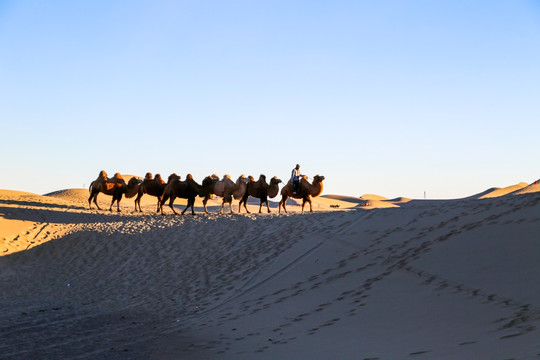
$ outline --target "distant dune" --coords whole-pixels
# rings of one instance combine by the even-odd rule
[[[412,199],[404,197],[400,197],[396,198],[388,200],[387,201],[397,204],[398,203],[406,203],[412,201]]]
[[[364,200],[388,200],[388,198],[381,196],[373,194],[365,194],[360,197],[360,198]]]
[[[73,189],[66,189],[53,192],[43,195],[45,196],[52,197],[65,200],[84,203],[88,201],[89,195],[89,189],[71,188]]]
[[[517,191],[524,188],[528,186],[528,184],[523,182],[521,182],[521,183],[502,188],[494,188],[486,190],[481,196],[478,196],[478,199],[483,199],[496,197],[503,196],[510,193]]]
[[[538,180],[535,185],[534,183],[525,187],[521,189],[511,193],[511,195],[520,195],[533,193],[538,192],[540,191],[540,180]]]
[[[357,197],[341,195],[334,195],[330,194],[328,195],[322,195],[321,198],[325,198],[342,201],[346,202],[357,203],[361,203],[362,201],[363,200]]]
[[[365,200],[361,203],[356,206],[358,209],[358,207],[365,208],[395,208],[399,207],[399,206],[391,202],[384,200],[378,200],[374,199],[372,200]]]

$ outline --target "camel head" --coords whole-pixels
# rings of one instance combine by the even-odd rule
[[[170,175],[169,175],[168,179],[168,183],[172,182],[173,181],[179,181],[181,177],[175,173],[174,173]]]
[[[139,186],[142,182],[143,181],[135,177],[132,177],[128,182],[126,189],[126,194],[125,194],[127,198],[131,198],[137,194],[139,189]]]
[[[208,176],[203,179],[202,185],[205,186],[209,186],[216,183],[220,179],[216,176],[215,178],[213,174],[212,176]]]
[[[277,176],[274,176],[270,181],[271,186],[273,184],[277,184],[282,183],[282,180],[277,178]]]
[[[208,195],[211,199],[212,190],[214,185],[217,180],[215,179],[211,176],[206,176],[203,180],[199,189],[199,196],[204,197]]]
[[[313,179],[314,179],[314,182],[321,182],[325,180],[325,177],[317,174],[318,175],[315,175]]]

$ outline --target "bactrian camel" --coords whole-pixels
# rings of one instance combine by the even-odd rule
[[[236,199],[241,199],[245,193],[246,189],[247,178],[243,174],[237,179],[236,183],[231,180],[231,176],[227,174],[223,176],[222,180],[218,180],[218,176],[214,174],[211,176],[212,182],[208,190],[209,192],[203,200],[203,205],[207,214],[206,204],[213,194],[222,198],[222,203],[220,213],[223,214],[225,204],[228,203],[230,204],[230,212],[233,212],[232,208],[232,204],[233,196],[235,200]]]
[[[163,205],[169,198],[169,206],[174,213],[177,214],[173,206],[175,198],[183,198],[188,200],[186,208],[181,212],[182,216],[190,207],[194,216],[195,215],[194,208],[195,198],[198,196],[205,196],[207,192],[202,186],[195,182],[192,175],[188,174],[185,181],[180,181],[180,175],[172,174],[169,178],[160,201],[160,210],[163,215]]]
[[[313,182],[310,184],[307,180],[307,178],[303,178],[300,183],[299,189],[297,193],[293,193],[290,179],[287,184],[282,188],[281,193],[282,197],[279,203],[278,211],[280,212],[282,205],[285,212],[287,213],[286,206],[286,202],[289,197],[297,199],[302,199],[302,214],[304,211],[304,206],[307,201],[310,206],[310,212],[313,212],[312,205],[311,197],[315,197],[320,195],[323,190],[323,185],[322,183],[325,178],[324,176],[317,175],[313,178]]]
[[[231,179],[230,175],[224,175],[223,179],[217,182],[214,186],[214,190],[216,195],[222,197],[222,205],[220,213],[223,213],[225,204],[229,202],[230,208],[230,212],[233,213],[232,204],[232,199],[242,199],[245,193],[247,186],[247,177],[244,175],[239,176],[235,183]]]
[[[207,207],[207,203],[209,199],[212,199],[213,195],[216,194],[214,189],[216,184],[219,180],[219,177],[215,174],[206,177],[203,181],[202,185],[205,190],[204,192],[205,192],[203,200],[203,205],[205,214],[208,214]]]
[[[127,186],[121,175],[117,172],[114,177],[109,179],[106,172],[102,170],[99,174],[97,179],[91,183],[89,188],[90,196],[88,200],[89,208],[92,209],[92,200],[97,208],[101,210],[97,202],[97,197],[100,192],[112,196],[112,201],[110,206],[109,211],[112,211],[112,207],[115,201],[117,202],[117,211],[120,212],[119,206],[122,196],[126,191]]]
[[[167,183],[163,180],[160,174],[156,174],[154,178],[149,171],[145,176],[145,177],[139,185],[135,202],[135,211],[142,211],[140,203],[142,198],[144,194],[146,194],[157,197],[157,212],[161,211],[160,210],[160,200]],[[126,197],[132,197],[127,195],[129,194],[126,193]]]
[[[273,198],[278,195],[279,189],[279,185],[282,181],[275,176],[270,180],[270,184],[267,183],[265,175],[260,175],[259,179],[258,181],[254,181],[253,177],[250,176],[250,180],[247,184],[245,193],[239,204],[239,212],[240,214],[242,203],[247,213],[250,213],[246,205],[249,196],[255,197],[260,199],[259,213],[263,212],[262,211],[262,207],[263,203],[266,203],[267,209],[269,214],[271,211],[269,205],[268,198]]]

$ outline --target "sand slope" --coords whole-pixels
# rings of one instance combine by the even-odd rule
[[[488,190],[480,196],[477,198],[482,199],[496,197],[502,196],[510,193],[515,192],[523,188],[527,187],[528,184],[521,182],[521,183],[503,188],[495,188]]]
[[[0,353],[2,359],[287,359],[506,359],[531,359],[537,357],[540,334],[540,284],[537,280],[540,224],[540,193],[454,201],[411,201],[398,208],[339,211],[317,211],[313,214],[251,214],[179,216],[135,213],[126,209],[121,214],[86,210],[85,204],[56,197],[0,191],[0,220],[62,226],[63,234],[39,235],[20,233],[18,241],[26,245],[35,239],[43,239],[39,246],[0,257],[0,306]]]
[[[540,192],[540,180],[535,183],[534,185],[534,183],[516,191],[512,192],[511,195],[520,195],[534,193]]]

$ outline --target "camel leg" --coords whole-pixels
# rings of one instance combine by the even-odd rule
[[[99,209],[97,210],[102,210],[99,206],[97,202],[97,197],[99,193],[97,192],[95,193],[90,197],[94,196],[93,197],[93,201],[96,206]]]
[[[243,200],[243,205],[247,213],[251,213],[250,212],[247,207],[247,199],[248,199],[246,196],[245,201],[243,198],[244,202]]]
[[[304,213],[304,207],[306,202],[306,198],[303,198],[302,207],[301,212]]]
[[[268,212],[268,213],[272,213],[271,212],[269,205],[269,202],[267,199],[266,204]]]
[[[259,213],[262,213],[262,209],[263,201],[261,200],[259,209]]]
[[[116,200],[114,194],[112,200],[112,201],[110,205],[109,211],[112,212],[112,208],[115,201]]]
[[[310,198],[308,196],[307,200],[310,206],[310,212],[313,213],[312,204],[312,202]]]
[[[176,198],[172,197],[171,197],[169,201],[169,206],[172,210],[174,214],[178,214],[177,213],[174,208],[173,206],[174,200]]]
[[[208,214],[207,208],[207,204],[206,206],[208,200],[209,199],[205,196],[203,200],[203,205],[205,214]],[[189,204],[189,201],[188,202]]]
[[[185,208],[181,213],[183,216],[187,210],[191,207],[192,209],[192,214],[195,215],[193,208],[194,199],[192,204],[192,199],[188,198],[188,200],[187,204]]]
[[[140,211],[142,212],[140,205],[140,201],[142,197],[142,194],[138,194],[135,200],[135,211],[138,212],[136,211]],[[137,207],[138,205],[138,209]]]
[[[222,203],[220,214],[223,214],[224,210],[225,200],[223,200]]]
[[[282,195],[282,198],[279,204],[279,210],[278,210],[280,214],[281,205],[282,207],[283,205],[284,212],[287,213],[286,206],[286,204],[285,206],[288,197],[286,196],[288,195]]]
[[[189,198],[188,201],[186,208],[183,210],[181,214],[184,215],[184,214],[191,206],[192,214],[193,215],[195,215],[194,209],[194,205],[195,199]]]
[[[163,194],[161,198],[157,198],[159,199],[158,208],[158,212],[160,211],[162,215],[164,215],[163,210],[163,206],[166,202],[167,198],[168,197],[164,195]]]
[[[241,213],[241,209],[242,205],[243,205],[247,213],[250,213],[249,210],[248,210],[246,205],[248,197],[244,197],[240,200],[239,205],[239,213]]]
[[[117,212],[121,212],[119,205],[122,198],[122,194],[120,194],[120,195],[117,199]]]

